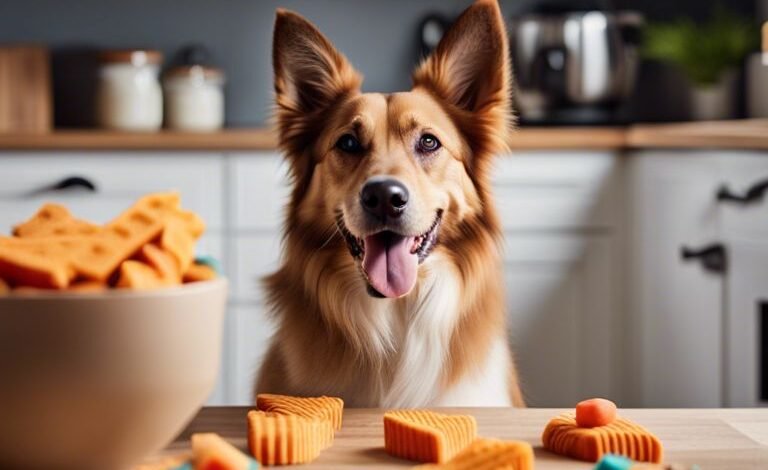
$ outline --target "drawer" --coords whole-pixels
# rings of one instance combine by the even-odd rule
[[[615,199],[615,180],[618,169],[618,159],[613,153],[557,152],[524,152],[501,158],[497,163],[493,179],[494,194],[504,230],[566,230],[584,228],[597,228],[615,225],[614,215]]]
[[[272,273],[277,269],[280,257],[281,239],[279,233],[273,233],[243,236],[238,236],[233,239],[230,261],[231,271],[234,275],[233,286],[231,297],[241,301],[262,301],[264,297],[261,285],[261,279],[265,276]]]
[[[290,191],[287,174],[288,166],[276,152],[255,152],[246,154],[238,154],[233,157],[230,167],[230,179],[232,186],[229,201],[233,216],[233,229],[238,230],[276,230],[280,228],[283,220],[283,210],[289,199]]]
[[[265,308],[258,304],[239,305],[231,309],[234,330],[232,332],[232,349],[231,374],[228,381],[230,386],[229,405],[250,405],[253,401],[253,391],[256,377],[268,348],[269,341],[274,331],[274,326],[268,318]]]
[[[210,230],[220,230],[223,226],[223,203],[222,194],[223,158],[216,154],[178,154],[168,153],[159,154],[137,153],[74,154],[58,153],[8,154],[0,153],[0,166],[4,169],[0,173],[0,232],[8,233],[13,225],[27,219],[45,202],[57,202],[65,205],[78,217],[102,223],[112,219],[142,195],[152,192],[175,190],[180,192],[183,206],[198,213],[205,221]],[[78,186],[63,190],[42,190],[71,176],[80,176],[97,186],[94,192]]]

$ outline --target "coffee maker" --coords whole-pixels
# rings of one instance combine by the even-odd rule
[[[638,65],[638,48],[643,17],[636,12],[616,11],[604,0],[540,0],[530,5],[510,20],[510,48],[515,80],[515,105],[521,124],[548,125],[593,125],[622,124],[632,120],[627,102],[633,89]]]

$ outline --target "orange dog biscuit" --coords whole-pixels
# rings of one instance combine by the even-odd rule
[[[520,441],[504,441],[492,439],[479,438],[444,464],[431,464],[418,466],[417,469],[424,470],[534,470],[534,455],[532,447],[528,442]]]
[[[332,427],[330,421],[304,418],[294,415],[287,415],[253,410],[248,412],[247,418],[248,424],[248,444],[252,456],[261,463],[265,465],[279,465],[307,463],[315,459],[327,445],[325,440]]]
[[[13,232],[14,236],[25,238],[36,237],[64,236],[79,235],[91,235],[101,232],[101,227],[92,223],[74,218],[66,207],[56,204],[44,204],[32,218],[25,222],[14,227]]]
[[[13,239],[3,238],[0,242],[0,278],[13,285],[22,285],[39,288],[60,289],[67,287],[76,274],[68,259],[58,253],[55,246],[49,246],[41,244],[26,246],[19,246],[8,241]]]
[[[477,425],[474,417],[466,415],[447,415],[425,410],[398,410],[385,412],[384,417],[385,450],[393,456],[422,462],[439,463],[445,462],[462,450],[476,438],[477,430]]]
[[[187,283],[192,282],[197,282],[215,279],[217,275],[216,271],[208,265],[202,264],[193,263],[189,268],[183,275],[183,282]]]
[[[175,259],[172,255],[153,244],[151,243],[145,245],[141,248],[140,257],[143,261],[154,269],[162,280],[168,284],[179,284],[181,281],[181,273],[178,265]]]
[[[335,430],[341,429],[344,403],[341,398],[323,396],[319,397],[296,397],[283,395],[269,394],[258,394],[256,402],[258,409],[263,411],[295,415],[311,419],[315,418],[325,420],[329,420]]]
[[[574,413],[565,413],[554,418],[550,421],[543,432],[542,439],[545,448],[558,454],[585,461],[596,462],[606,453],[610,453],[625,456],[633,460],[656,463],[661,463],[663,456],[663,448],[658,438],[643,427],[619,416],[609,425],[590,428],[578,427]]]

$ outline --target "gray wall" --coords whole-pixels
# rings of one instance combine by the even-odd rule
[[[169,57],[180,47],[189,43],[202,43],[210,49],[216,61],[228,73],[227,98],[227,120],[229,125],[242,126],[265,123],[271,104],[271,66],[270,62],[271,32],[275,8],[281,6],[300,12],[318,25],[366,77],[365,90],[392,91],[408,88],[409,72],[416,59],[416,31],[419,19],[429,12],[437,11],[447,15],[457,15],[471,0],[392,0],[388,1],[336,0],[0,0],[0,42],[41,42],[55,47],[86,46],[105,48],[144,47],[160,48]],[[615,0],[619,7],[646,10],[651,17],[703,12],[702,5],[717,1]],[[754,0],[729,0],[727,4],[741,11],[754,11]],[[501,0],[502,7],[507,17],[528,0]]]
[[[57,46],[93,46],[106,48],[137,47],[151,47],[165,51],[167,59],[181,46],[190,43],[201,43],[208,47],[216,61],[227,73],[227,120],[229,125],[241,126],[265,123],[271,104],[271,36],[275,10],[279,6],[295,10],[313,21],[350,59],[365,76],[364,88],[368,90],[393,91],[408,87],[410,70],[416,58],[416,29],[420,18],[428,12],[439,11],[449,14],[457,14],[470,2],[466,0],[434,0],[408,1],[276,0],[259,1],[247,0],[112,0],[0,0],[0,42],[35,41]]]

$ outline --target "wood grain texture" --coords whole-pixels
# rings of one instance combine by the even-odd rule
[[[668,124],[647,124],[625,127],[532,127],[520,128],[513,132],[510,143],[511,150],[617,150],[629,148],[743,149],[768,150],[768,119]],[[60,130],[40,135],[16,132],[0,134],[0,150],[242,150],[276,150],[277,138],[272,130],[265,128],[242,128],[203,133],[168,131],[137,133],[96,130]],[[0,100],[4,99],[1,85],[0,87]],[[0,62],[0,83],[3,67]]]
[[[37,46],[21,46],[0,46],[0,133],[16,133],[20,135],[49,132],[52,127],[51,71],[49,53],[45,47]]]
[[[707,470],[768,469],[768,409],[718,409],[696,410],[624,409],[619,412],[621,416],[631,419],[644,426],[660,438],[665,448],[665,462],[696,464]],[[394,458],[385,453],[382,420],[384,410],[364,409],[349,409],[344,411],[343,427],[337,434],[333,447],[323,452],[316,461],[300,468],[317,469],[384,469],[413,467],[415,463]],[[561,457],[542,449],[541,434],[549,419],[565,410],[556,409],[462,408],[438,410],[447,413],[471,414],[477,418],[479,436],[527,441],[534,447],[536,470],[563,469],[591,469],[594,465]],[[204,408],[174,442],[149,461],[189,450],[189,436],[195,432],[217,432],[241,449],[246,449],[246,415],[248,407],[215,407]]]

